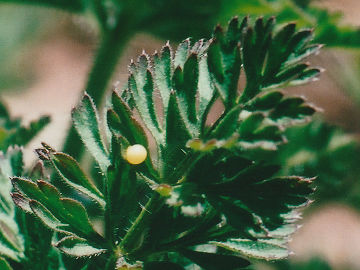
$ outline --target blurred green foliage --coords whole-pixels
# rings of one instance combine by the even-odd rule
[[[13,87],[24,79],[24,73],[26,78],[30,78],[19,62],[25,46],[37,37],[36,31],[45,27],[50,22],[46,18],[49,13],[49,9],[39,9],[29,6],[11,5],[1,3],[30,4],[41,6],[58,8],[79,14],[91,14],[98,21],[100,26],[105,32],[115,28],[118,20],[124,25],[118,35],[122,35],[121,42],[125,43],[132,35],[138,32],[148,32],[165,39],[179,41],[189,36],[198,39],[210,36],[213,25],[219,22],[223,24],[232,16],[259,15],[268,17],[276,14],[279,22],[287,22],[293,20],[301,27],[315,27],[317,41],[328,46],[353,47],[360,47],[360,32],[354,27],[341,25],[341,15],[337,13],[330,13],[325,9],[314,6],[311,0],[302,1],[298,0],[254,0],[250,1],[236,0],[200,0],[195,2],[191,1],[159,0],[144,0],[130,1],[108,0],[75,1],[61,0],[0,0],[0,75],[1,89]],[[52,16],[55,21],[62,17],[62,13],[57,16]],[[114,49],[113,54],[116,58],[117,53]]]
[[[1,5],[0,8],[0,90],[9,89],[21,86],[26,82],[23,80],[30,80],[31,74],[30,68],[26,69],[26,63],[24,63],[24,51],[30,40],[34,40],[34,37],[37,37],[36,30],[41,25],[41,21],[36,17],[41,13],[38,9],[29,7],[18,7],[7,5]]]
[[[360,162],[360,145],[358,139],[353,135],[348,134],[338,127],[326,123],[322,120],[318,119],[317,120],[301,126],[288,129],[287,134],[289,141],[287,144],[283,145],[279,152],[278,162],[284,164],[283,173],[290,174],[303,174],[309,177],[317,177],[316,182],[317,189],[315,193],[316,204],[320,204],[332,201],[343,202],[357,207],[360,201],[360,168],[358,165]]]
[[[322,259],[318,258],[314,258],[306,262],[299,262],[285,261],[274,263],[276,269],[279,270],[332,270],[332,268]]]
[[[340,13],[332,13],[323,8],[312,5],[315,1],[308,0],[304,1],[300,0],[256,0],[250,1],[230,0],[225,3],[219,16],[221,20],[226,20],[229,15],[240,14],[246,14],[268,16],[276,15],[279,22],[296,21],[299,26],[304,27],[310,27],[315,29],[316,41],[325,44],[330,47],[334,46],[341,47],[351,47],[358,48],[360,45],[360,32],[358,28],[346,25],[341,22],[342,17]]]

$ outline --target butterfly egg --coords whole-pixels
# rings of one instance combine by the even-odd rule
[[[136,145],[129,146],[126,151],[126,159],[130,164],[134,164],[134,165],[142,163],[146,158],[147,156],[147,151],[144,146],[143,146],[139,144],[134,144]]]

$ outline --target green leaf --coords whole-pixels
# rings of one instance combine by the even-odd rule
[[[298,119],[302,119],[315,113],[315,109],[307,104],[306,103],[304,99],[299,97],[288,97],[290,98],[285,98],[280,101],[270,114],[269,116],[273,119],[287,118]]]
[[[66,182],[68,184],[73,188],[78,191],[88,196],[92,199],[99,203],[104,208],[105,202],[103,198],[103,194],[99,191],[92,181],[87,177],[80,167],[80,166],[75,159],[68,155],[60,152],[55,152],[50,155],[52,160],[55,167]]]
[[[264,228],[261,226],[259,218],[254,215],[245,205],[238,201],[234,200],[230,198],[216,197],[208,194],[207,198],[212,206],[220,212],[226,217],[226,223],[237,230],[237,234],[243,237],[254,239],[250,232],[251,231],[264,231]]]
[[[263,68],[264,63],[272,38],[272,32],[275,22],[275,18],[271,17],[264,25],[263,17],[256,20],[254,28],[249,27],[244,31],[242,56],[243,60],[244,68],[246,76],[246,86],[241,98],[242,101],[247,101],[260,92],[261,88],[262,80],[261,75]]]
[[[217,93],[214,86],[211,82],[211,77],[208,65],[208,56],[205,54],[200,57],[199,62],[199,66],[198,89],[198,97],[199,101],[198,112],[197,118],[201,121],[202,133],[204,133],[204,129],[208,114],[211,108],[211,106],[217,98]]]
[[[270,91],[270,92],[262,94],[257,95],[249,102],[245,106],[246,111],[255,111],[260,110],[277,125],[279,125],[279,127],[286,128],[297,123],[305,122],[317,111],[312,105],[308,104],[304,98],[300,97],[284,97],[282,93],[278,91]],[[246,112],[244,109],[244,114]]]
[[[26,201],[28,201],[29,206],[33,205],[40,217],[45,222],[47,220],[53,220],[55,224],[57,221],[52,218],[52,215],[62,223],[70,226],[65,230],[78,234],[99,240],[101,238],[94,230],[90,222],[86,211],[82,204],[75,200],[68,198],[62,198],[58,190],[53,185],[41,180],[36,183],[17,177],[12,179],[12,182],[15,189],[25,196],[14,196],[14,202],[21,206],[27,210]],[[45,207],[48,211],[42,209],[41,205]],[[36,201],[30,204],[31,200]],[[50,222],[49,224],[54,224]]]
[[[244,30],[242,55],[246,77],[246,87],[240,99],[242,101],[247,101],[251,99],[263,90],[280,87],[286,85],[295,85],[308,82],[315,79],[321,70],[312,68],[301,62],[308,56],[317,53],[321,45],[309,45],[312,38],[312,32],[307,30],[295,32],[295,24],[291,23],[286,25],[273,33],[275,19],[271,18],[265,23],[261,17],[255,23],[254,28],[249,27]]]
[[[0,153],[0,187],[1,185],[0,194],[0,211],[12,217],[14,213],[14,208],[10,194],[11,190],[11,183],[8,178],[17,175],[21,175],[23,166],[23,159],[22,161],[23,154],[20,148],[15,147],[13,148],[9,148],[5,154]]]
[[[106,249],[97,248],[90,245],[85,239],[70,236],[62,239],[56,243],[55,244],[55,248],[56,246],[59,250],[67,255],[77,257],[77,258],[84,257],[89,257],[99,255],[106,252]]]
[[[53,231],[48,229],[35,215],[30,215],[25,213],[21,213],[24,215],[19,215],[18,222],[21,223],[21,232],[24,238],[25,251],[24,251],[26,259],[22,261],[23,267],[27,269],[39,269],[43,268],[48,269],[59,269],[59,264],[58,259],[59,254],[52,245]]]
[[[78,106],[72,111],[72,119],[75,127],[83,142],[99,165],[102,172],[106,174],[107,168],[110,164],[109,156],[106,150],[100,133],[99,126],[99,120],[96,108],[92,99],[86,94],[85,94],[82,100]]]
[[[172,262],[167,262],[161,261],[159,262],[148,262],[144,264],[144,270],[166,270],[170,269],[175,270],[183,270],[185,269],[181,266],[177,264]]]
[[[67,231],[66,230],[66,225],[61,223],[53,214],[40,203],[36,201],[32,200],[28,202],[28,203],[32,211],[39,220],[46,226],[55,231],[68,234],[71,232]]]
[[[191,136],[186,126],[180,113],[176,93],[171,91],[169,102],[168,109],[166,117],[166,143],[161,150],[161,158],[167,162],[163,164],[163,169],[164,175],[162,177],[169,178],[165,176],[171,175],[176,164],[186,156],[186,154],[182,148],[182,146],[186,144],[187,140],[191,138]]]
[[[11,226],[14,224],[6,224],[4,219],[4,221],[0,219],[0,239],[2,243],[8,246],[8,247],[17,251],[21,254],[23,250],[22,241],[22,239],[16,234],[19,233],[13,230],[15,229]]]
[[[184,67],[184,65],[190,53],[191,43],[189,38],[180,43],[175,53],[175,56],[173,61],[174,65],[175,68],[180,67],[182,70]]]
[[[223,183],[215,184],[209,188],[209,194],[215,195],[216,193],[219,196],[217,200],[224,200],[224,196],[239,200],[241,206],[247,210],[261,218],[262,222],[268,229],[273,230],[287,223],[292,222],[291,219],[297,215],[295,209],[306,205],[308,202],[307,196],[313,192],[311,185],[311,179],[305,179],[298,177],[287,177],[266,179],[265,174],[269,174],[273,173],[273,168],[262,166],[258,167],[254,165],[253,169],[263,168],[264,176],[254,177],[256,173],[245,172],[234,177],[234,179]],[[237,191],[241,188],[242,192]],[[289,214],[288,218],[285,214]]]
[[[22,240],[18,234],[19,232],[17,227],[14,221],[6,216],[2,214],[1,213],[0,217],[2,220],[0,224],[0,256],[5,256],[3,257],[9,258],[15,261],[19,261],[24,258]],[[9,224],[4,223],[4,222],[8,222]]]
[[[19,145],[19,146],[28,144],[45,126],[49,124],[50,120],[50,117],[46,116],[44,116],[39,119],[40,120],[32,121],[28,127],[20,127],[10,134],[6,141],[7,141],[7,145]]]
[[[140,144],[147,148],[148,146],[148,141],[145,132],[139,123],[132,115],[131,109],[129,107],[121,97],[114,91],[112,94],[112,104],[113,110],[108,111],[108,124],[111,129],[119,132],[119,134],[123,136],[128,140],[130,144]]]
[[[352,190],[357,189],[357,176],[359,173],[359,147],[358,140],[354,137],[341,129],[326,123],[322,119],[317,119],[306,124],[288,129],[286,133],[289,143],[281,146],[276,158],[277,162],[283,164],[282,169],[282,174],[292,175],[297,174],[302,174],[308,177],[317,176],[315,198],[318,203],[329,201],[342,201],[352,204],[357,202],[358,194]]]
[[[68,198],[61,198],[60,200],[65,210],[66,208],[66,214],[67,216],[65,220],[70,224],[76,228],[78,230],[82,232],[86,235],[91,235],[95,233],[96,234],[90,222],[86,211],[82,204],[75,200]]]
[[[26,213],[32,213],[32,210],[29,205],[29,200],[19,193],[13,192],[15,193],[11,193],[12,201],[13,199],[14,204],[18,207],[23,211]]]
[[[289,251],[285,247],[273,244],[258,240],[254,241],[243,239],[230,239],[225,242],[219,242],[213,241],[211,243],[223,248],[236,252],[240,253],[245,256],[258,259],[271,260],[286,259],[289,255]]]
[[[154,57],[154,82],[160,93],[163,105],[164,111],[166,111],[169,102],[170,94],[172,86],[171,76],[172,72],[172,51],[170,45],[167,43],[162,49],[160,53],[155,52]]]
[[[23,258],[20,257],[18,252],[10,248],[6,245],[1,242],[0,243],[0,255],[11,259],[18,262]]]
[[[13,270],[13,269],[9,264],[4,258],[0,257],[0,270]]]
[[[221,269],[236,270],[243,269],[251,264],[250,262],[242,258],[237,256],[214,253],[201,252],[189,250],[182,250],[181,253],[188,258],[206,270],[216,270]]]
[[[179,109],[182,114],[184,119],[191,123],[197,123],[196,112],[196,94],[198,82],[198,75],[199,75],[197,54],[193,54],[189,55],[182,69],[180,66],[176,67],[173,76],[173,89],[176,91],[179,102]]]
[[[152,76],[152,72],[150,70],[150,62],[149,58],[147,54],[143,53],[143,54],[139,56],[137,64],[131,63],[130,68],[131,73],[128,82],[128,86],[134,99],[135,105],[144,123],[158,142],[162,137],[161,133],[162,131],[158,121],[158,117],[155,110],[155,102],[153,97],[154,85]]]
[[[213,40],[210,46],[208,54],[208,62],[209,70],[214,80],[216,89],[218,90],[227,110],[236,104],[235,103],[237,92],[237,88],[240,75],[241,66],[242,62],[240,54],[240,43],[243,30],[247,25],[247,19],[246,17],[240,25],[238,19],[236,17],[230,21],[227,34],[219,27],[216,28],[213,35]]]
[[[275,90],[274,91],[270,91],[262,93],[258,95],[253,99],[249,102],[247,103],[246,108],[247,110],[252,111],[258,110],[261,111],[267,111],[272,109],[283,99],[284,95],[282,92]]]
[[[108,172],[107,189],[108,197],[108,201],[105,215],[108,219],[107,223],[110,228],[107,228],[107,232],[114,241],[123,237],[126,232],[126,230],[131,224],[131,220],[133,216],[136,209],[137,195],[136,187],[137,189],[137,184],[135,172],[131,169],[129,164],[123,160],[115,159],[114,162],[114,166],[109,167]]]
[[[239,121],[239,115],[242,109],[240,106],[237,106],[232,108],[229,112],[220,119],[218,123],[214,125],[214,129],[211,133],[211,137],[218,139],[226,139],[233,135],[236,130],[237,129],[239,124],[238,119]]]

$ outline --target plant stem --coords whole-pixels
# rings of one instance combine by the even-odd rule
[[[155,211],[156,211],[162,206],[164,202],[163,198],[156,191],[149,200],[138,216],[133,224],[130,228],[120,244],[120,249],[124,252],[122,253],[128,254],[135,250],[140,248],[147,230],[150,221]]]
[[[108,85],[120,57],[127,42],[131,36],[131,32],[132,27],[122,18],[113,29],[104,32],[101,44],[97,52],[93,66],[91,70],[85,90],[93,99],[97,107],[100,106],[106,91]],[[76,159],[80,159],[83,152],[83,145],[74,127],[71,126],[64,144],[63,151],[71,155]]]

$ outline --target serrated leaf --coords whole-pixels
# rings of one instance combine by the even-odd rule
[[[215,91],[215,86],[211,82],[210,74],[208,64],[208,57],[205,55],[199,58],[199,65],[198,90],[198,97],[199,101],[198,112],[197,118],[201,121],[202,125],[202,132],[206,122],[208,114],[210,110],[211,106],[215,101],[217,97],[217,93]]]
[[[196,123],[197,119],[196,114],[196,93],[198,82],[198,60],[196,54],[191,54],[185,61],[183,69],[180,67],[176,67],[173,76],[173,88],[176,92],[179,100],[179,108],[184,118],[191,123]]]
[[[32,210],[29,205],[29,200],[27,199],[19,193],[13,192],[15,193],[11,193],[11,196],[15,205],[25,212],[28,213],[32,213]]]
[[[91,235],[95,233],[93,228],[90,222],[86,211],[82,204],[75,200],[68,198],[61,198],[60,200],[65,210],[66,216],[65,220],[68,222],[78,230],[82,232],[86,235]]]
[[[246,86],[243,93],[242,92],[241,101],[246,101],[250,99],[258,93],[261,89],[262,81],[261,74],[263,70],[264,61],[267,55],[268,50],[272,40],[272,32],[275,22],[274,18],[270,18],[265,24],[262,18],[256,20],[254,28],[249,27],[244,31],[243,42],[243,48],[242,55],[246,77]]]
[[[292,85],[305,83],[314,79],[319,74],[311,68],[308,68],[306,64],[300,62],[306,58],[306,57],[317,52],[321,46],[319,45],[310,45],[312,38],[312,31],[306,30],[295,32],[295,24],[289,23],[273,33],[274,18],[269,19],[265,24],[261,18],[256,21],[254,28],[249,27],[245,30],[243,38],[243,49],[242,54],[247,81],[245,89],[239,101],[247,101],[251,99],[261,91],[271,88],[277,88],[288,84]]]
[[[309,117],[313,115],[317,111],[312,105],[308,104],[304,98],[300,97],[284,97],[283,94],[277,91],[271,91],[263,94],[256,95],[250,102],[245,105],[245,109],[242,113],[246,116],[251,114],[248,112],[255,112],[258,110],[262,111],[268,119],[268,123],[278,125],[280,129],[287,128],[295,124],[307,121]]]
[[[282,246],[277,245],[264,242],[259,240],[255,241],[248,240],[244,239],[231,239],[225,242],[211,242],[211,243],[223,248],[236,252],[240,253],[248,257],[259,259],[270,260],[286,259],[289,255],[289,251]]]
[[[315,68],[311,68],[313,69],[308,69],[301,73],[297,78],[290,82],[291,83],[289,84],[294,86],[303,84],[316,80],[319,75],[321,71],[322,70]]]
[[[18,177],[13,177],[11,180],[15,190],[19,190],[23,193],[27,195],[28,197],[33,198],[37,200],[43,200],[45,197],[42,193],[37,185],[33,182],[29,180],[20,178]]]
[[[190,50],[190,39],[186,39],[179,44],[175,54],[174,61],[174,66],[175,68],[180,67],[181,69],[183,68],[187,58],[188,58]]]
[[[108,110],[107,115],[108,125],[111,131],[112,135],[111,150],[112,154],[111,158],[113,164],[117,163],[116,159],[122,160],[121,163],[125,160],[123,153],[125,149],[131,145],[140,144],[149,150],[148,140],[144,130],[138,121],[132,116],[129,108],[119,96],[114,92],[112,101],[114,110],[110,109]],[[154,168],[151,158],[147,158],[143,164],[137,165],[140,172],[148,177],[152,177],[157,178],[157,173]],[[120,145],[114,145],[115,142]],[[114,151],[118,151],[117,153]]]
[[[282,62],[285,62],[289,56],[290,52],[286,50],[287,46],[295,32],[296,24],[294,23],[289,23],[280,29],[274,36],[270,45],[268,49],[269,51],[268,57],[264,74],[264,81],[272,81],[272,78],[276,77],[279,72]]]
[[[286,117],[295,119],[299,118],[300,120],[302,117],[311,115],[315,113],[315,109],[310,106],[306,104],[304,99],[299,97],[288,97],[290,98],[285,98],[280,101],[270,114],[269,116],[274,119],[286,118]]]
[[[53,214],[40,203],[36,201],[32,200],[30,202],[29,200],[29,205],[32,211],[39,220],[44,223],[44,225],[55,231],[57,231],[63,233],[69,234],[71,232],[65,231],[66,225],[61,223]]]
[[[153,96],[154,86],[148,55],[144,53],[139,56],[137,66],[133,65],[130,76],[128,80],[128,87],[131,93],[134,100],[135,105],[144,123],[157,141],[162,139],[161,130],[155,108],[155,104]]]
[[[164,168],[163,169],[165,176],[173,172],[173,169],[179,161],[183,159],[186,153],[184,153],[184,149],[181,149],[182,145],[184,146],[189,138],[191,138],[190,132],[188,131],[180,113],[176,95],[173,91],[170,96],[167,115],[166,122],[166,145],[160,147],[164,147],[164,149],[161,149],[162,153],[162,159],[167,161],[166,164],[163,164]]]
[[[76,190],[88,196],[92,199],[99,203],[104,208],[105,202],[103,199],[103,195],[89,178],[85,174],[81,168],[77,161],[70,156],[64,153],[58,152],[54,152],[56,153],[51,153],[51,159],[56,169],[66,182],[68,184]]]
[[[240,54],[240,44],[242,37],[242,33],[247,24],[247,18],[244,19],[240,25],[237,17],[230,21],[228,29],[226,33],[219,27],[216,28],[213,35],[214,39],[210,46],[208,56],[209,54],[208,61],[209,70],[212,74],[215,81],[215,86],[223,100],[225,108],[230,108],[236,103],[237,88],[240,75],[241,66],[242,62]]]
[[[160,53],[156,53],[154,56],[154,82],[159,90],[162,100],[164,110],[166,112],[169,101],[172,84],[171,80],[172,68],[172,51],[170,45],[166,44],[162,49]]]
[[[69,198],[62,198],[58,190],[52,185],[43,181],[37,181],[37,184],[28,180],[16,177],[17,178],[12,178],[14,188],[19,191],[31,200],[39,202],[57,219],[62,223],[70,226],[68,230],[75,233],[98,239],[100,237],[94,230],[88,218],[87,212],[80,202]],[[27,210],[28,208],[24,200],[24,196],[17,196],[13,194],[14,202],[25,208]],[[43,212],[43,217],[46,218],[51,219],[47,212]]]
[[[98,248],[91,245],[84,239],[83,239],[70,236],[62,239],[56,243],[55,244],[55,245],[59,250],[67,255],[77,257],[77,258],[84,257],[89,257],[99,255],[106,252],[106,249]]]
[[[216,184],[211,188],[213,193],[217,189],[219,196],[227,196],[238,199],[243,207],[244,207],[261,218],[265,226],[271,230],[275,229],[289,222],[284,214],[294,215],[293,209],[306,205],[308,202],[307,196],[313,192],[310,179],[302,179],[298,177],[288,177],[267,179],[260,176],[253,183],[249,182],[245,183],[246,178],[238,176],[239,178],[236,177],[240,182],[233,180],[220,184]],[[241,186],[242,192],[236,192]]]
[[[73,110],[72,114],[72,118],[74,126],[81,138],[83,142],[99,165],[102,172],[106,173],[107,168],[110,164],[109,156],[106,150],[100,133],[99,126],[99,119],[97,111],[94,103],[92,99],[86,94],[85,94],[82,100],[78,106]]]
[[[216,270],[220,269],[235,270],[245,269],[244,268],[250,265],[250,262],[242,258],[237,256],[214,253],[201,252],[189,250],[182,250],[181,253],[194,262],[206,270]]]
[[[115,137],[115,141],[121,142],[121,147],[120,144],[117,148],[119,152],[114,155],[114,149],[111,149],[112,154],[112,159],[117,158],[123,159],[121,152],[124,147],[128,147],[129,145],[140,144],[147,149],[149,148],[148,140],[144,130],[138,121],[134,118],[130,109],[123,99],[115,92],[112,93],[112,105],[113,109],[109,109],[107,112],[107,122],[112,134],[112,147]],[[157,174],[153,167],[152,160],[149,158],[144,161],[145,166],[142,165],[138,166],[142,173],[150,177],[156,177]],[[114,164],[115,160],[112,160],[113,165]]]

